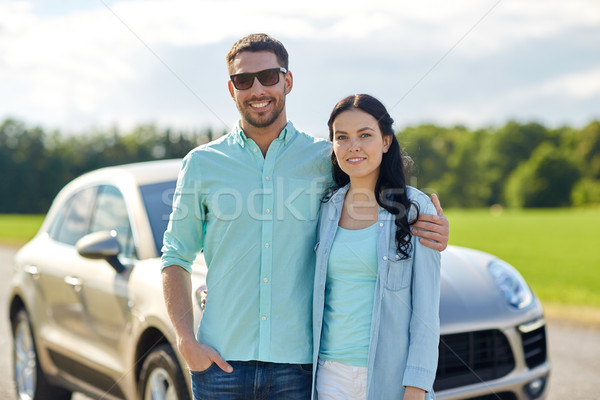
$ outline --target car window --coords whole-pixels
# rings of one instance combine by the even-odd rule
[[[91,187],[82,190],[74,195],[65,203],[65,207],[59,211],[52,225],[50,235],[57,241],[71,245],[75,245],[76,242],[88,232],[89,222],[94,202],[96,188]]]
[[[161,249],[163,240],[163,236],[168,224],[172,206],[172,200],[176,185],[176,181],[167,181],[158,183],[140,186],[140,190],[151,227],[154,239],[157,254],[161,254]]]
[[[72,197],[65,201],[62,205],[55,213],[50,225],[48,232],[51,238],[58,240],[61,227],[72,200],[74,198]]]
[[[120,256],[127,258],[132,258],[136,255],[131,226],[128,215],[125,201],[120,191],[115,186],[104,185],[99,188],[96,204],[92,217],[90,228],[90,233],[102,231],[115,231],[117,235],[116,237],[119,243],[121,251]]]

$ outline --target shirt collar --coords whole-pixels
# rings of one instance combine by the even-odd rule
[[[290,120],[289,120],[283,129],[275,140],[283,142],[282,144],[284,145],[290,142],[297,133],[297,131]],[[244,132],[241,127],[241,120],[239,120],[234,129],[233,134],[234,138],[234,142],[238,143],[243,149],[249,139]]]
[[[336,191],[335,192],[332,196],[331,201],[337,206],[341,206],[341,204],[343,204],[346,194],[350,187],[350,186],[349,182],[348,184],[343,187],[342,187]]]

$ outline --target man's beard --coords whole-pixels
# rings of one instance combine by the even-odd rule
[[[242,117],[242,119],[254,127],[259,128],[267,127],[274,123],[284,110],[285,104],[285,91],[279,103],[276,98],[270,97],[263,99],[270,101],[273,106],[272,110],[266,114],[261,115],[257,115],[248,104],[240,104],[237,100],[236,103],[237,107]],[[255,101],[258,99],[253,99],[250,101]],[[262,98],[257,100],[263,100]]]

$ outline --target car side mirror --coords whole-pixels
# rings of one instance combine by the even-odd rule
[[[116,231],[101,231],[88,234],[81,238],[76,244],[76,249],[81,256],[91,259],[104,259],[119,273],[124,272],[126,268],[119,260],[118,257],[121,251],[119,243],[116,237]]]

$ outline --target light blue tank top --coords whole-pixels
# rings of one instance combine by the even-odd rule
[[[373,307],[375,284],[377,276],[377,223],[369,227],[358,230],[347,230],[338,226],[329,257],[326,284],[325,303],[320,351],[319,357],[325,360],[334,361],[353,366],[367,366],[372,311]]]

